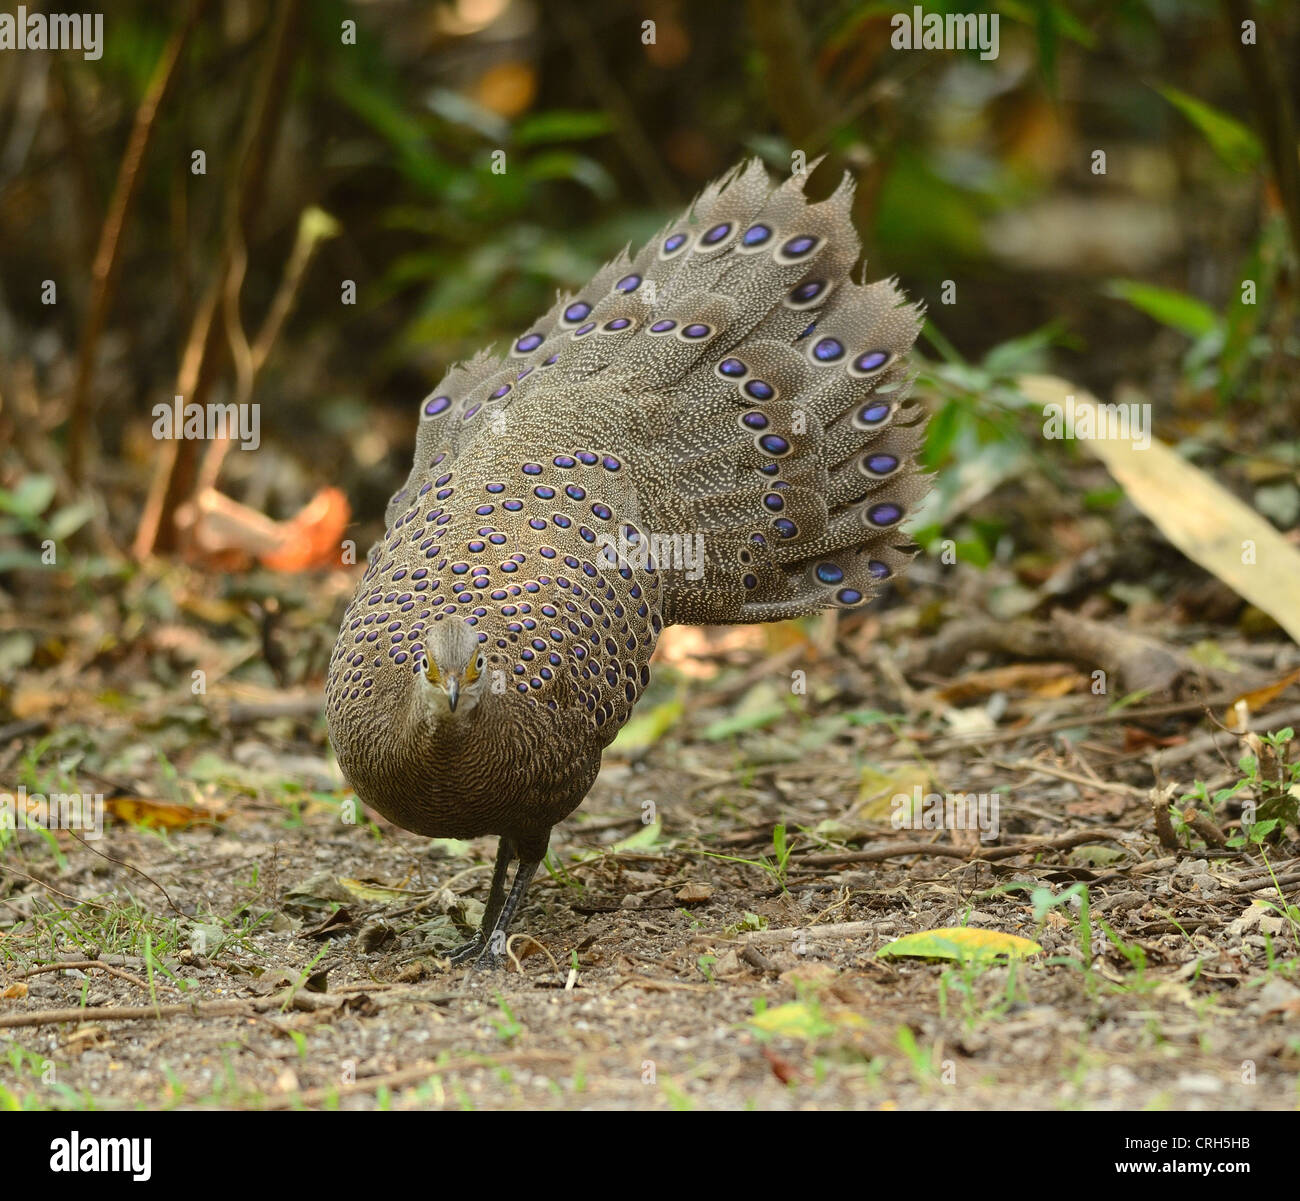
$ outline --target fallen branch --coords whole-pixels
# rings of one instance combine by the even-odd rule
[[[869,850],[802,856],[794,852],[800,866],[823,866],[882,861],[897,857],[926,856],[954,858],[973,862],[999,860],[1025,853],[1036,854],[1045,851],[1070,849],[1076,846],[1097,841],[1116,841],[1128,835],[1131,831],[1118,831],[1095,830],[1077,832],[1054,839],[995,847],[967,849],[944,843],[904,843],[894,846]]]

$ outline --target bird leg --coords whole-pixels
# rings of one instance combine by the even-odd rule
[[[488,935],[493,931],[506,900],[505,884],[510,864],[516,854],[513,843],[503,836],[499,840],[498,851],[483,918],[479,930],[471,940],[455,950],[448,958],[454,964],[477,959],[486,946]]]
[[[520,859],[509,894],[490,934],[486,936],[484,948],[474,963],[474,968],[493,968],[498,966],[505,949],[509,928],[515,913],[540,865],[540,859],[529,862]],[[486,912],[482,929],[490,928]]]

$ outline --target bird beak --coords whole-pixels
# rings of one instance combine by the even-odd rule
[[[445,689],[448,699],[449,707],[452,712],[456,711],[460,690],[460,681],[458,677],[452,676],[445,682]]]

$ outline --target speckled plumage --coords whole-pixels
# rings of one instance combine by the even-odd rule
[[[913,556],[896,527],[929,487],[913,461],[922,436],[923,411],[905,400],[910,378],[906,358],[920,321],[890,281],[861,286],[847,277],[860,248],[849,218],[850,179],[822,204],[806,203],[798,176],[773,189],[760,163],[752,162],[712,185],[632,260],[624,253],[520,336],[505,356],[482,355],[453,369],[421,406],[414,466],[386,511],[386,528],[346,614],[330,666],[326,715],[340,766],[362,800],[407,829],[433,836],[502,836],[483,932],[503,933],[557,822],[578,806],[595,778],[601,757],[649,681],[649,661],[664,624],[760,622],[864,603]],[[507,902],[505,867],[516,855],[522,864]],[[699,548],[699,562],[677,555]]]

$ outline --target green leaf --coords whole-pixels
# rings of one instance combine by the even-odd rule
[[[596,110],[553,110],[531,115],[520,120],[515,127],[514,134],[515,141],[521,145],[530,145],[587,139],[604,135],[613,130],[614,122],[609,113]]]
[[[754,685],[740,702],[733,713],[710,724],[703,732],[702,737],[708,741],[719,741],[736,734],[762,728],[780,719],[787,711],[782,696],[770,682],[765,681]]]
[[[1133,280],[1117,279],[1109,282],[1105,290],[1108,295],[1127,302],[1162,324],[1175,329],[1193,338],[1201,338],[1216,329],[1220,319],[1214,310],[1196,298],[1181,292]]]
[[[917,932],[895,940],[877,951],[877,956],[964,960],[984,960],[1003,955],[1019,958],[1041,953],[1043,948],[1031,940],[1002,932],[968,927],[959,927]]]
[[[94,505],[88,501],[81,501],[57,510],[49,519],[46,534],[58,542],[68,537],[88,521],[94,515]]]
[[[643,713],[636,714],[620,731],[608,752],[613,755],[636,753],[654,745],[679,721],[685,710],[681,699],[677,698],[662,703]]]
[[[616,195],[617,189],[614,179],[603,166],[587,156],[567,150],[557,149],[540,153],[529,159],[525,166],[527,177],[532,180],[567,180],[581,184],[599,199],[608,201]]]
[[[1163,86],[1157,89],[1162,96],[1182,112],[1203,134],[1220,160],[1232,170],[1249,173],[1256,169],[1262,160],[1262,150],[1259,140],[1247,126],[1198,99],[1172,86]]]
[[[659,841],[662,833],[662,822],[657,819],[633,834],[617,842],[608,848],[606,853],[612,853],[642,851],[648,851],[654,848]]]
[[[55,495],[56,485],[52,477],[41,475],[29,475],[22,478],[12,492],[0,490],[0,510],[29,518],[36,517],[44,511]]]

